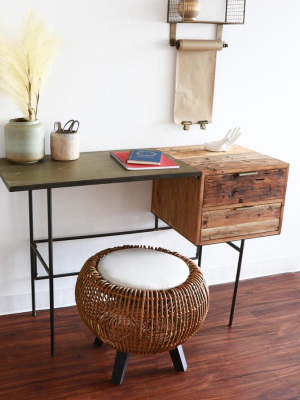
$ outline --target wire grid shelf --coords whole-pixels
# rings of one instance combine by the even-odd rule
[[[183,22],[183,19],[180,15],[178,11],[178,4],[180,0],[169,0],[168,18],[168,22]]]
[[[226,21],[226,23],[233,23],[231,24],[238,23],[244,23],[245,9],[245,0],[227,0]]]
[[[193,21],[190,20],[186,21],[183,19],[185,15],[180,15],[178,8],[179,3],[181,3],[181,9],[187,10],[186,9],[189,5],[189,4],[198,2],[198,0],[168,0],[168,23],[179,23],[183,22],[196,23],[211,23],[234,24],[243,24],[245,16],[245,8],[246,0],[200,0],[201,10],[198,17]],[[209,15],[203,12],[203,10],[209,10]]]

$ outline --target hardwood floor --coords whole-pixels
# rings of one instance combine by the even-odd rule
[[[0,399],[10,400],[31,399],[174,399],[243,399],[300,399],[300,273],[279,275],[241,282],[233,329],[227,328],[233,284],[220,285],[211,288],[210,312],[201,330],[183,345],[188,366],[186,373],[178,373],[173,369],[171,359],[168,353],[154,356],[131,356],[124,383],[117,387],[110,383],[115,351],[106,346],[99,348],[93,346],[94,338],[82,322],[75,307],[56,310],[56,358],[50,358],[49,320],[47,311],[38,312],[36,319],[28,313],[0,317]]]

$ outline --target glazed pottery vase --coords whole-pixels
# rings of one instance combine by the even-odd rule
[[[37,120],[31,122],[21,118],[10,120],[8,124],[6,124],[4,129],[5,133],[5,150],[7,159],[15,163],[25,164],[36,162],[44,158],[45,152],[45,133],[43,125]]]
[[[181,0],[178,4],[178,12],[181,17],[184,17],[184,21],[194,21],[195,19],[198,15],[201,9],[201,6],[199,0],[184,0],[186,1]]]

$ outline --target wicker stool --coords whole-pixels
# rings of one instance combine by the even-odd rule
[[[199,329],[207,314],[209,295],[207,286],[200,270],[192,261],[176,253],[159,248],[155,249],[137,246],[123,246],[104,250],[89,258],[83,267],[78,277],[75,296],[80,316],[96,337],[95,344],[100,346],[104,343],[117,350],[112,379],[113,384],[121,384],[124,378],[129,357],[129,353],[144,355],[161,353],[169,351],[176,371],[185,371],[187,367],[181,345],[185,341]]]

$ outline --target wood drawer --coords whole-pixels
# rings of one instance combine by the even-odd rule
[[[284,195],[286,180],[286,169],[284,169],[257,171],[259,172],[241,173],[242,174],[236,173],[217,175],[207,175],[205,179],[203,205],[203,207],[211,207],[225,205],[237,204],[253,202],[262,202],[274,199],[283,199]]]
[[[202,213],[201,234],[201,241],[211,240],[258,234],[266,232],[273,232],[279,230],[282,203],[275,203],[273,204],[267,204],[248,207],[239,207],[227,209],[209,211],[205,211]]]

